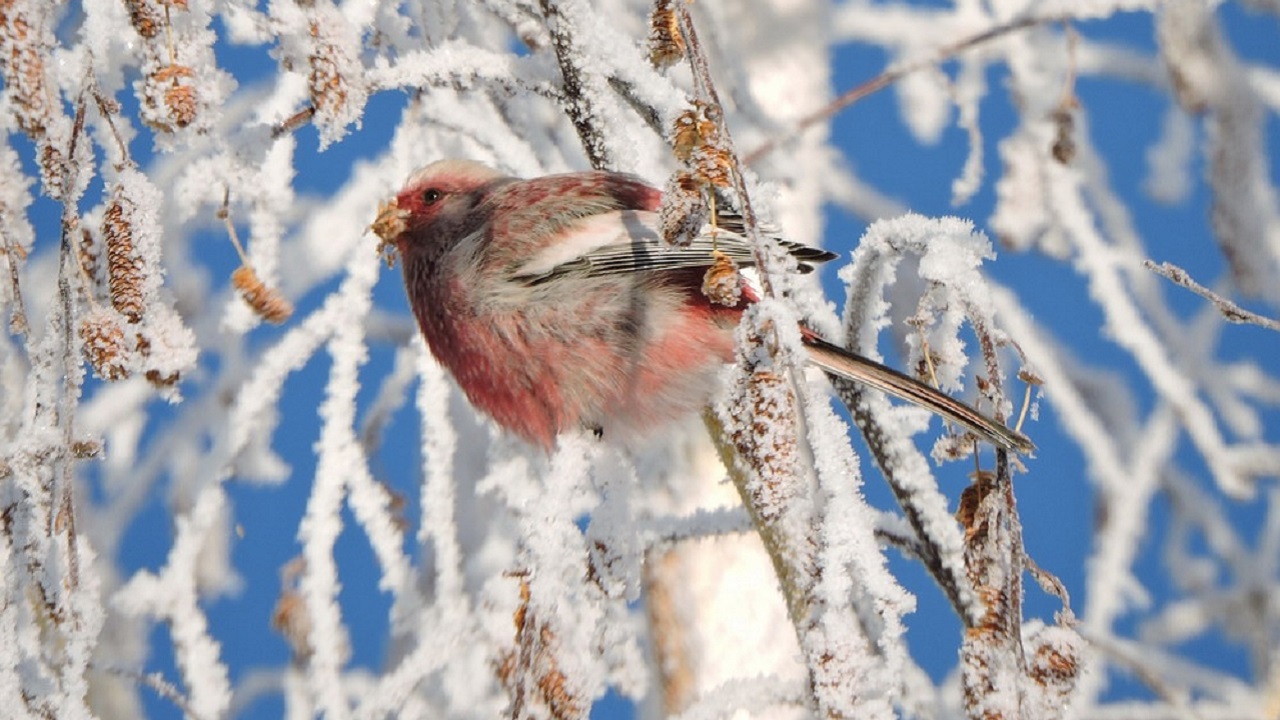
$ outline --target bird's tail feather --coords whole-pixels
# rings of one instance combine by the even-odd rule
[[[809,351],[809,360],[828,373],[884,392],[917,405],[971,430],[998,447],[1020,453],[1031,453],[1036,447],[1027,437],[984,415],[975,409],[913,378],[877,362],[850,352],[817,337],[805,336],[805,343]]]

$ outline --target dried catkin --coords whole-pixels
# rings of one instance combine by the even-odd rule
[[[125,335],[117,316],[107,309],[99,306],[90,311],[80,324],[79,333],[83,343],[83,353],[90,366],[99,378],[110,381],[117,381],[128,377],[130,373],[128,363],[130,353],[125,341]]]
[[[149,0],[125,0],[131,23],[140,36],[147,39],[154,38],[159,33],[163,18],[157,7]]]
[[[664,241],[672,245],[688,245],[704,226],[709,216],[709,210],[704,196],[702,183],[689,171],[681,170],[673,174],[668,180],[659,212],[660,229]]]
[[[96,239],[88,228],[81,228],[81,239],[76,248],[79,263],[84,272],[88,293],[95,298],[99,289],[100,277],[99,250]]]
[[[7,2],[0,5],[0,69],[2,69],[6,88],[14,106],[14,113],[20,128],[32,138],[44,136],[52,111],[53,100],[47,81],[47,71],[44,61],[51,47],[51,40],[43,26],[44,17],[37,8],[22,2]]]
[[[361,46],[360,33],[333,2],[312,2],[302,7],[306,17],[307,36],[304,41],[306,52],[308,90],[314,113],[313,120],[320,133],[322,146],[341,138],[352,124],[358,123],[368,97],[368,90],[364,78],[365,70],[360,58]]]
[[[167,123],[171,123],[171,128],[162,122],[156,129],[169,130],[175,128],[185,128],[196,120],[199,109],[199,97],[194,86],[194,72],[190,67],[177,64],[170,64],[157,69],[147,77],[147,83],[153,87],[147,94],[149,98],[159,94],[163,97]]]
[[[53,198],[60,199],[65,189],[66,161],[64,150],[70,137],[71,125],[62,110],[56,87],[52,82],[52,68],[45,61],[53,55],[58,43],[52,29],[56,24],[56,4],[42,0],[0,0],[0,78],[3,92],[19,128],[35,141],[44,189]]]
[[[123,198],[117,185],[107,206],[103,221],[103,235],[107,256],[108,286],[112,306],[131,323],[140,322],[143,314],[143,264],[135,246],[131,212],[126,211],[127,200]]]
[[[232,274],[232,283],[240,292],[246,303],[262,318],[274,324],[282,323],[293,314],[293,306],[278,291],[262,282],[251,266],[243,265]]]
[[[657,68],[667,67],[683,59],[686,51],[685,41],[679,27],[679,20],[672,0],[656,0],[650,19],[649,48],[649,60]]]
[[[703,294],[714,303],[728,307],[735,307],[741,302],[743,281],[737,263],[730,257],[722,251],[716,250],[712,252],[713,263],[705,273],[701,290]]]

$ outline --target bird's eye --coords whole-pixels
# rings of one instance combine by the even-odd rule
[[[435,188],[431,188],[424,191],[421,196],[424,203],[429,205],[438,202],[443,196],[443,192],[440,190]]]

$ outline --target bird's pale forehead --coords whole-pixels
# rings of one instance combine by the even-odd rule
[[[416,187],[433,182],[446,182],[450,184],[480,184],[500,176],[498,172],[483,164],[467,160],[447,159],[434,162],[412,174],[405,187]]]

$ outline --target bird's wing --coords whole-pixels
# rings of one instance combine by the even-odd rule
[[[734,229],[742,229],[741,218],[726,215],[713,229],[710,225],[687,245],[670,245],[663,240],[658,230],[658,213],[644,211],[624,210],[601,213],[579,219],[562,237],[561,241],[547,247],[516,269],[513,277],[529,285],[537,285],[560,276],[592,277],[640,272],[655,272],[708,267],[714,263],[713,252],[718,251],[736,262],[739,267],[755,266],[755,253],[750,241]],[[809,272],[813,265],[836,258],[836,254],[773,237],[787,252],[796,258],[802,272]]]

